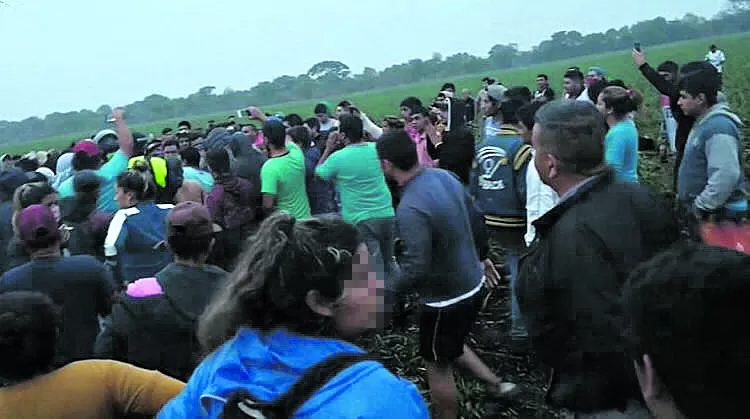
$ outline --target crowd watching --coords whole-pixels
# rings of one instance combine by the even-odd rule
[[[741,118],[731,111],[721,91],[726,55],[713,45],[703,62],[649,64],[641,47],[633,50],[634,64],[660,94],[649,98],[599,67],[566,69],[559,95],[545,73],[529,78],[534,87],[505,85],[488,75],[477,95],[446,82],[429,101],[407,96],[387,115],[370,115],[350,101],[316,103],[308,115],[269,114],[254,105],[200,128],[185,120],[154,135],[131,132],[123,109],[114,109],[110,127],[63,149],[1,156],[0,189],[0,416],[19,419],[152,417],[173,418],[458,418],[460,397],[456,370],[476,378],[489,398],[501,401],[510,413],[518,397],[529,391],[472,348],[469,336],[493,289],[509,287],[509,337],[514,350],[532,353],[549,379],[544,402],[571,418],[746,418],[741,381],[750,371],[746,333],[739,327],[748,316],[750,257],[741,251],[712,246],[702,234],[708,224],[741,225],[748,215]],[[638,112],[651,99],[663,109],[661,149],[675,156],[673,203],[640,182]],[[424,393],[358,344],[373,329],[403,333],[411,323],[418,331],[418,348],[429,393]],[[502,264],[490,249],[502,248]]]

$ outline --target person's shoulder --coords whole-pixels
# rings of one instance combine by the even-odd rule
[[[74,256],[65,257],[61,259],[62,262],[71,265],[76,265],[84,267],[89,267],[103,268],[103,264],[95,257],[91,255],[72,255]]]
[[[12,287],[19,281],[24,279],[29,271],[30,263],[32,262],[27,262],[27,263],[14,267],[4,273],[0,277],[0,292],[7,291],[11,287]]]
[[[343,400],[350,399],[357,400],[357,403],[342,403],[348,406],[343,409],[353,414],[352,409],[357,410],[357,417],[366,418],[384,417],[395,418],[429,418],[426,404],[415,385],[394,375],[379,362],[375,361],[364,361],[352,367],[350,374],[341,374],[346,378],[353,379],[347,391],[340,393]]]
[[[70,177],[62,182],[57,189],[58,195],[62,198],[70,197],[74,195],[73,181],[74,177]]]
[[[131,365],[119,361],[100,359],[91,359],[72,362],[66,365],[57,370],[53,373],[61,378],[68,377],[72,380],[91,383],[100,383],[102,378],[107,375],[109,370],[114,369],[123,369],[132,368]]]
[[[104,177],[111,177],[116,175],[128,169],[129,159],[128,155],[121,150],[117,150],[116,152],[112,154],[109,160],[97,170],[97,174]]]
[[[218,277],[224,277],[229,274],[228,273],[227,271],[215,265],[206,265],[204,268],[205,271]]]

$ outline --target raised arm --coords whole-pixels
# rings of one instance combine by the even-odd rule
[[[642,51],[633,50],[632,54],[635,63],[638,67],[642,74],[661,94],[672,97],[679,95],[677,89],[674,84],[667,80],[663,77],[647,63],[645,53]]]
[[[133,156],[134,148],[134,140],[132,134],[127,125],[124,119],[124,111],[122,108],[113,109],[113,117],[116,131],[118,135],[118,141],[120,149],[124,153],[129,157]]]

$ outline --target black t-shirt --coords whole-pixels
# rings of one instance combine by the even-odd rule
[[[109,314],[111,307],[111,299],[115,290],[115,285],[110,273],[96,258],[86,255],[68,257],[57,257],[36,259],[8,271],[0,279],[0,293],[14,291],[32,291],[47,294],[62,310],[62,324],[56,362],[62,364],[75,360],[91,358],[93,354],[93,346],[99,330],[98,316]]]

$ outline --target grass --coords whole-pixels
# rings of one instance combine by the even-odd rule
[[[509,328],[509,291],[507,286],[493,292],[475,325],[474,333],[469,338],[470,344],[492,369],[505,380],[522,384],[525,390],[523,397],[512,403],[495,405],[486,396],[482,384],[459,373],[457,380],[460,391],[460,418],[558,418],[561,413],[550,409],[544,403],[546,373],[536,365],[532,354],[519,355],[510,351]],[[646,107],[639,113],[637,121],[641,132],[656,138],[659,124],[658,94],[641,76],[633,64],[629,52],[622,51],[609,54],[584,57],[501,72],[497,75],[507,85],[532,84],[537,72],[551,74],[554,87],[561,84],[560,76],[570,64],[585,68],[594,64],[604,67],[611,78],[622,79],[646,95]],[[387,367],[397,374],[415,383],[429,401],[425,377],[424,364],[418,355],[418,333],[413,321],[406,331],[385,331],[364,339],[361,344],[371,352],[379,355]],[[750,89],[750,33],[722,38],[722,47],[727,51],[729,59],[726,69],[725,82],[730,104],[744,118],[750,111],[747,93]],[[375,116],[395,113],[401,99],[410,95],[427,98],[435,94],[441,82],[432,82],[348,95],[360,108]],[[681,63],[702,58],[709,41],[697,40],[656,47],[647,51],[651,63],[655,65],[664,60],[671,59]],[[671,188],[672,162],[662,163],[651,153],[641,153],[640,171],[642,182],[665,192]],[[0,148],[0,153],[18,153],[30,150],[64,146],[80,136],[66,135]],[[266,107],[268,112],[311,114],[315,101],[305,101]],[[459,89],[466,87],[477,90],[482,74],[453,78]],[[144,132],[160,132],[162,127],[176,125],[177,119],[150,124],[136,125],[133,129]],[[220,114],[189,118],[197,124],[205,124],[209,119],[222,120],[232,112],[225,112]],[[502,262],[502,251],[495,242],[493,246],[493,261]],[[745,158],[750,157],[750,150],[746,150]]]
[[[561,76],[567,67],[576,65],[584,69],[594,64],[603,67],[611,79],[621,79],[646,95],[646,107],[639,115],[639,125],[642,132],[654,137],[658,132],[658,119],[657,94],[634,67],[629,51],[618,51],[612,53],[575,58],[528,67],[501,71],[494,73],[506,86],[517,85],[533,86],[536,73],[550,74],[552,86],[560,94]],[[730,101],[740,114],[747,115],[750,108],[746,92],[750,91],[750,60],[742,59],[750,56],[750,32],[723,37],[722,48],[727,52],[729,60],[726,66],[726,85],[732,93]],[[371,115],[378,118],[388,114],[395,114],[402,99],[408,96],[415,96],[426,99],[434,96],[444,80],[345,95],[361,109]],[[654,65],[668,58],[680,63],[702,59],[710,39],[699,39],[649,48],[646,46],[649,61]],[[87,132],[61,135],[15,144],[0,145],[0,153],[16,154],[34,150],[65,147],[71,142],[91,134]],[[159,134],[163,127],[174,126],[182,119],[190,119],[196,126],[205,126],[208,120],[224,121],[233,111],[229,110],[217,114],[189,117],[135,125],[131,128],[139,132]],[[316,101],[300,101],[265,107],[266,112],[298,113],[303,116],[310,116]],[[451,77],[459,89],[468,88],[475,92],[479,87],[479,81],[484,74]],[[325,98],[331,102],[338,102],[339,97]]]

